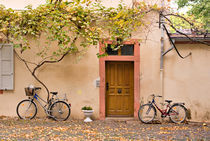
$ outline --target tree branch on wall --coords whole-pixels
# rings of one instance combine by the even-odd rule
[[[18,51],[14,50],[15,54],[16,54],[17,58],[23,62],[24,62],[25,65],[28,70],[35,79],[46,89],[47,95],[47,101],[49,101],[49,97],[50,93],[48,88],[44,82],[43,82],[37,77],[36,72],[37,70],[45,64],[50,63],[57,63],[63,60],[65,56],[69,54],[71,50],[69,49],[67,52],[62,55],[59,59],[52,61],[47,61],[46,58],[42,59],[44,60],[39,63],[38,64],[33,62],[27,61],[20,56],[17,52]],[[75,37],[72,43],[73,45],[76,42],[77,38],[78,37]],[[29,64],[35,65],[35,67],[33,69],[29,67]]]
[[[170,22],[172,21],[167,17],[168,16],[162,15],[169,23],[168,25],[172,28],[178,33],[181,35],[183,35],[189,39],[190,40],[194,42],[196,42],[207,45],[208,46],[210,46],[210,43],[203,41],[198,40],[193,38],[186,34],[187,33],[182,32],[176,28],[175,29],[174,23]],[[205,39],[205,32],[204,34],[203,32],[196,29],[197,30],[193,30],[193,27],[191,30],[197,33],[203,33],[203,38]],[[189,23],[192,25],[194,24],[192,23],[187,20],[185,21]],[[180,15],[177,17],[183,17],[181,18],[185,20],[185,18]],[[167,14],[170,15],[174,15],[172,14]]]
[[[167,21],[165,22],[164,22],[160,20],[159,21],[159,25],[162,25],[169,39],[169,40],[173,47],[169,49],[161,55],[163,56],[167,54],[169,52],[174,48],[177,53],[179,57],[183,59],[191,55],[192,54],[191,51],[188,55],[184,56],[181,55],[172,39],[168,29],[167,28],[165,24],[167,24],[170,29],[170,27],[175,30],[177,34],[183,35],[191,41],[194,42],[196,42],[207,45],[208,46],[210,46],[209,42],[199,40],[195,38],[189,36],[189,34],[183,32],[177,29],[174,25],[175,23],[172,22],[168,16],[174,16],[178,18],[179,18],[191,26],[190,30],[193,31],[195,36],[198,35],[203,35],[203,39],[205,39],[207,34],[208,34],[208,31],[204,32],[202,31],[204,30],[200,31],[199,31],[197,27],[195,27],[194,23],[191,22],[186,18],[181,15],[170,13],[169,15],[168,13],[164,15],[162,11],[159,14],[161,15],[159,16],[163,18]]]
[[[169,33],[168,30],[164,24],[163,25],[163,26],[165,30],[170,42],[173,46],[175,49],[177,53],[180,58],[184,59],[191,55],[192,53],[191,52],[187,55],[186,56],[182,56],[179,52],[176,46],[172,40],[172,38],[171,38]],[[161,55],[163,55],[167,54],[165,53],[163,54]]]

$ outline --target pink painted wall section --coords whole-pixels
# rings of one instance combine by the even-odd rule
[[[100,82],[100,109],[100,113],[99,115],[101,120],[105,119],[105,77],[106,79],[105,72],[105,61],[133,61],[134,63],[134,118],[138,118],[138,110],[140,103],[139,104],[140,94],[140,83],[139,79],[140,75],[140,47],[138,42],[139,41],[134,39],[129,41],[124,42],[124,44],[134,44],[134,56],[109,56],[103,57],[99,59],[99,64]],[[109,41],[105,41],[103,45],[103,43],[100,43],[100,51],[99,49],[100,54],[104,53],[104,50],[105,44],[110,44],[113,42]]]

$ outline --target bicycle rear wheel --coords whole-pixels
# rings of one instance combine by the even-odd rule
[[[182,105],[174,105],[170,108],[169,113],[169,117],[172,122],[177,123],[181,123],[185,121],[186,119],[186,110],[184,106]]]
[[[35,103],[31,100],[30,99],[26,99],[26,100],[21,101],[17,106],[16,110],[17,114],[20,119],[32,119],[36,116],[37,112],[37,107]]]
[[[50,114],[54,120],[60,121],[64,121],[68,119],[70,115],[71,111],[69,104],[68,104],[64,101],[58,101],[54,103],[53,103],[51,107],[50,108]]]
[[[144,123],[148,123],[154,120],[156,113],[156,111],[153,105],[149,104],[145,104],[141,106],[140,107],[138,113],[139,120]]]

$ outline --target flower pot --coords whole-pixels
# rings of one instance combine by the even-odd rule
[[[91,116],[93,115],[94,110],[82,110],[85,116],[84,122],[92,122]]]

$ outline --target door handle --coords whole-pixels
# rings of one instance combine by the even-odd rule
[[[107,81],[106,86],[106,90],[110,89],[109,88],[109,83]]]
[[[121,94],[122,93],[122,89],[118,89],[118,94]]]

